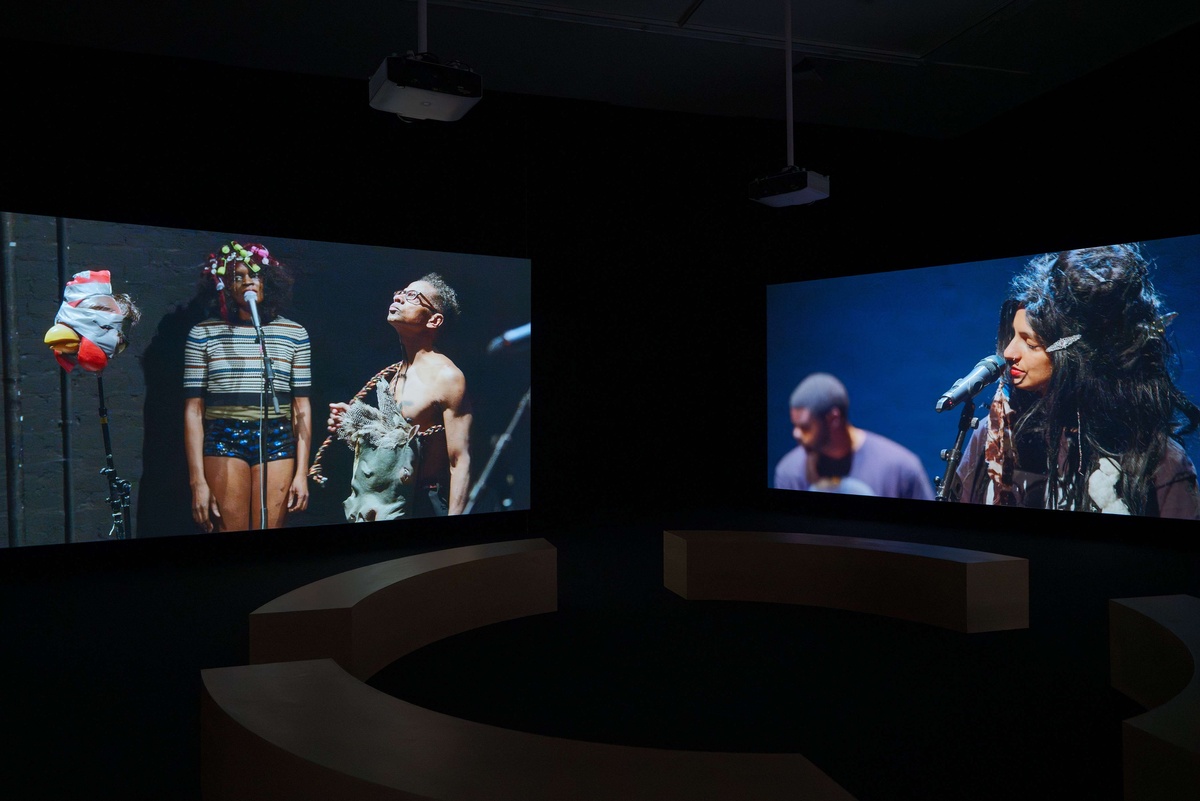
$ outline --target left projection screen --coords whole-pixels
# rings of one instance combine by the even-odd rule
[[[312,431],[310,455],[300,470],[306,473],[325,440],[329,403],[348,402],[382,369],[405,360],[392,306],[395,291],[436,272],[457,295],[461,313],[446,312],[432,346],[460,371],[465,382],[466,443],[471,467],[469,513],[488,513],[530,508],[531,265],[528,259],[274,237],[247,232],[200,231],[4,212],[4,336],[8,342],[4,367],[3,492],[0,507],[9,528],[0,548],[113,539],[122,493],[127,499],[125,539],[200,533],[193,519],[185,434],[185,347],[194,325],[217,318],[204,284],[210,257],[232,242],[261,244],[293,279],[291,302],[276,313],[303,326],[310,344]],[[109,270],[113,294],[128,294],[141,312],[140,322],[128,329],[128,345],[97,372],[63,369],[45,341],[73,275],[88,270]],[[343,524],[356,461],[348,445],[334,438],[319,457],[325,485],[308,480],[309,508],[286,516],[285,527]],[[112,492],[112,476],[129,483],[126,492]],[[423,439],[431,455],[437,448],[435,434]],[[265,310],[272,289],[266,281],[260,308]]]

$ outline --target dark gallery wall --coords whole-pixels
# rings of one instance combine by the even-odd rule
[[[18,733],[0,763],[45,789],[28,797],[197,797],[199,670],[246,661],[246,613],[289,588],[350,567],[430,548],[541,535],[559,546],[564,611],[637,627],[643,604],[662,602],[657,537],[664,527],[785,528],[965,545],[1032,558],[1035,620],[1056,640],[1044,650],[1018,643],[1014,652],[1051,660],[1053,678],[1037,686],[1052,696],[1060,675],[1079,668],[1092,688],[1105,684],[1103,598],[1112,594],[1200,593],[1193,525],[1139,521],[1070,523],[1042,515],[967,517],[962,510],[899,508],[882,500],[849,508],[835,498],[787,497],[764,488],[764,284],[816,276],[951,263],[1090,244],[1195,233],[1198,127],[1187,107],[1199,88],[1195,29],[953,141],[926,141],[853,130],[798,129],[797,163],[831,176],[832,198],[808,208],[769,210],[745,199],[748,181],[783,167],[783,123],[636,111],[592,103],[492,94],[454,125],[410,124],[368,108],[364,82],[234,70],[206,64],[2,43],[6,143],[0,179],[0,210],[22,213],[530,258],[534,288],[532,509],[520,514],[384,526],[36,547],[0,552],[0,618],[8,671],[2,687],[7,731]],[[852,727],[865,710],[851,701],[848,709],[827,709],[845,748],[827,748],[816,761],[863,800],[908,797],[900,786],[930,789],[904,761],[915,748],[946,766],[968,756],[936,742],[912,743],[857,773],[849,744],[867,737]],[[716,736],[705,747],[820,750],[822,743],[778,737],[788,725],[741,722],[747,734]],[[530,714],[529,724],[554,733],[617,739],[618,722],[590,731],[564,716]],[[1117,798],[1116,747],[1111,737],[1103,754],[1064,752],[1063,759],[1099,760],[1104,788]],[[1008,789],[1041,780],[1066,793],[1070,780],[1041,765],[1019,769]],[[658,707],[659,742],[676,747],[686,732]],[[828,624],[832,618],[789,613],[754,626]],[[993,753],[1010,754],[1019,725],[982,740]],[[603,628],[604,653],[582,649],[598,660],[635,646]],[[619,663],[639,675],[670,667],[655,654]],[[1128,706],[1095,689],[1108,730]],[[419,694],[437,685],[417,662],[411,675]],[[981,654],[960,655],[955,668],[986,672]],[[1073,706],[1044,731],[1070,734],[1073,714]],[[498,660],[497,677],[519,676],[521,665]],[[906,646],[889,630],[873,633],[901,652]],[[643,649],[654,639],[644,626],[634,633]],[[939,798],[964,797],[949,779]],[[961,767],[946,774],[961,783],[972,779]],[[736,665],[702,649],[694,657]],[[735,649],[727,633],[712,642]],[[629,694],[645,686],[616,681]],[[478,691],[464,705],[489,701]]]

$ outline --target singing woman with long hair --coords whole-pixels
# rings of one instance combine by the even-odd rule
[[[1007,365],[985,422],[972,437],[958,471],[961,501],[978,503],[1192,519],[1200,518],[1196,469],[1184,449],[1183,438],[1200,424],[1200,411],[1174,381],[1175,358],[1168,327],[1175,314],[1166,309],[1151,280],[1151,264],[1135,243],[1065,251],[1035,258],[1012,281],[1010,294],[1001,307],[998,349]]]

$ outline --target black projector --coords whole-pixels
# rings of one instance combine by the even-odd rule
[[[384,60],[369,83],[370,104],[373,108],[394,113],[405,119],[455,121],[464,116],[482,96],[482,78],[472,71],[461,67],[444,65],[411,57],[390,56]]]
[[[751,199],[769,206],[778,207],[808,204],[829,197],[829,177],[793,166],[776,175],[758,179],[751,182],[749,188],[749,195]]]

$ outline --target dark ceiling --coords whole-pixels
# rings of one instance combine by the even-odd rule
[[[962,134],[1027,101],[1200,22],[1200,4],[1194,0],[920,0],[792,0],[794,122],[944,138]],[[546,3],[511,0],[430,0],[426,5],[426,50],[441,60],[463,62],[482,76],[485,100],[488,90],[600,101],[630,107],[774,119],[785,119],[785,0],[556,0]],[[204,60],[227,65],[362,80],[364,104],[367,80],[387,55],[418,50],[420,4],[412,0],[287,3],[280,0],[114,0],[104,3],[41,0],[4,12],[3,36],[21,40]]]

